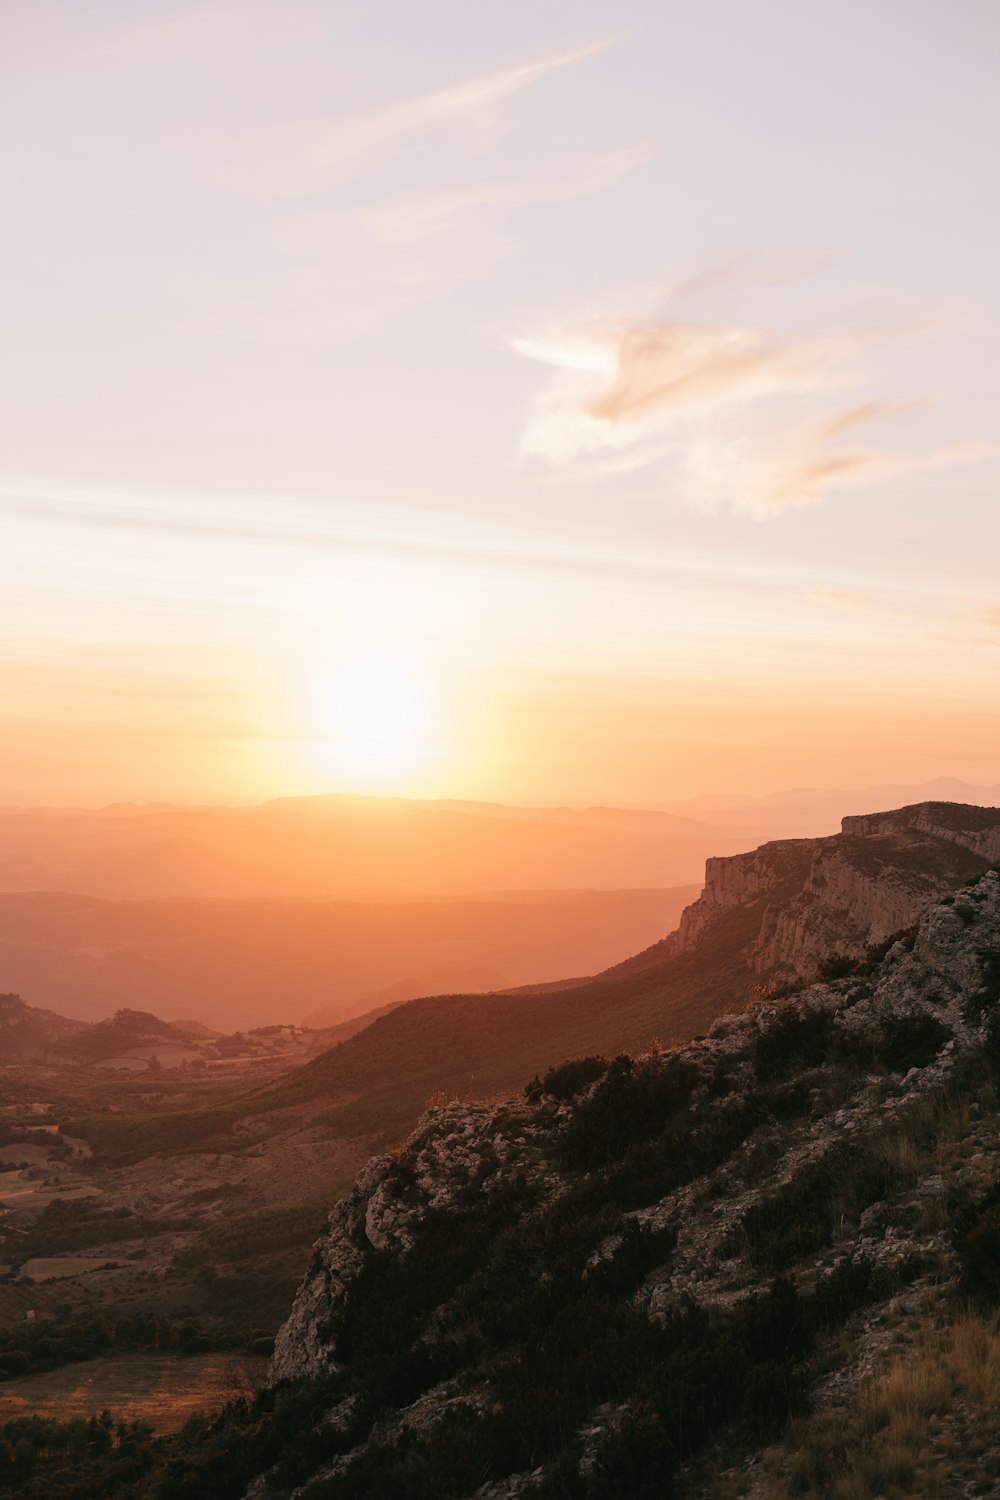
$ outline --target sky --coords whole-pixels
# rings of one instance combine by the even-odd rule
[[[0,802],[238,801],[327,791],[662,805],[708,792],[921,781],[940,775],[1000,781],[1000,444],[1000,215],[995,184],[1000,13],[991,1],[865,0],[466,4],[393,0],[6,0],[0,10]]]

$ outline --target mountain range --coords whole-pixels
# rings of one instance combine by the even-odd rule
[[[528,808],[487,803],[344,796],[281,799],[256,806],[115,805],[100,809],[0,809],[0,891],[65,891],[111,899],[149,899],[207,897],[281,899],[463,896],[504,891],[668,887],[698,881],[705,858],[747,846],[744,839],[714,824],[663,811],[607,808]]]

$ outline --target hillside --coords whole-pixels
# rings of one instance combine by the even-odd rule
[[[173,1046],[184,1051],[189,1040],[188,1034],[180,1028],[163,1021],[152,1014],[128,1008],[122,1008],[109,1018],[81,1028],[53,1043],[47,1054],[49,1060],[64,1060],[79,1063],[97,1063],[132,1053],[145,1056],[155,1049]]]
[[[320,1097],[328,1114],[347,1134],[371,1130],[383,1121],[387,1139],[413,1119],[427,1097],[436,1092],[466,1096],[507,1089],[567,1057],[595,1052],[640,1051],[657,1039],[665,1043],[692,1037],[765,984],[811,975],[826,959],[860,957],[868,946],[911,924],[931,900],[986,869],[1000,814],[992,809],[964,809],[969,830],[953,829],[957,804],[921,804],[891,814],[896,823],[814,840],[779,841],[748,854],[708,860],[704,893],[682,916],[679,929],[649,949],[599,975],[574,985],[501,995],[433,997],[402,1005],[305,1067],[260,1102],[264,1109]]]
[[[997,1180],[1000,1156],[1000,877],[995,870],[926,911],[915,934],[854,974],[716,1023],[707,1039],[673,1052],[561,1066],[517,1103],[432,1109],[400,1151],[374,1161],[336,1209],[278,1343],[271,1374],[277,1393],[257,1408],[274,1434],[270,1411],[324,1407],[329,1415],[307,1445],[247,1433],[249,1469],[268,1473],[254,1493],[350,1500],[374,1493],[498,1497],[740,1496],[945,1494],[1000,1470]]]
[[[16,994],[0,994],[0,1059],[11,1061],[39,1055],[54,1045],[69,1039],[84,1028],[84,1023],[71,1020],[46,1009],[30,1007]]]
[[[994,1415],[1000,1388],[1000,1251],[993,1185],[1000,1173],[1000,874],[989,866],[1000,824],[996,810],[922,803],[827,839],[779,843],[716,865],[677,933],[585,985],[539,994],[434,997],[399,1006],[277,1083],[234,1075],[170,1071],[156,1087],[122,1078],[109,1112],[73,1110],[68,1083],[40,1073],[32,1121],[56,1119],[56,1159],[9,1183],[21,1230],[11,1244],[18,1268],[88,1245],[77,1279],[30,1291],[4,1285],[5,1305],[73,1308],[70,1325],[44,1322],[34,1343],[12,1323],[7,1340],[29,1364],[48,1348],[164,1349],[183,1323],[207,1347],[261,1347],[277,1324],[323,1211],[380,1139],[395,1149],[372,1160],[334,1210],[277,1344],[270,1391],[183,1438],[118,1450],[94,1462],[105,1490],[148,1500],[265,1500],[268,1495],[352,1500],[399,1493],[415,1500],[617,1500],[617,1496],[718,1500],[959,1494],[977,1470],[940,1466],[974,1432],[979,1454],[1000,1454]],[[640,1031],[670,1007],[709,1034],[668,1050]],[[898,1427],[916,1400],[933,1404],[934,1426],[899,1457]],[[970,1389],[961,1349],[974,1345],[997,1376]],[[832,942],[810,982],[798,976],[817,956],[803,907]],[[13,1157],[46,1151],[12,1122]],[[122,1258],[118,1242],[141,1232],[143,1259]],[[130,1316],[109,1332],[106,1299]],[[124,1015],[112,1025],[142,1030],[149,1018]],[[902,916],[902,933],[873,938]]]

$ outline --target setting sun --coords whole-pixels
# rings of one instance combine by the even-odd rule
[[[357,772],[397,770],[411,764],[421,753],[427,718],[427,686],[414,671],[400,663],[387,660],[361,660],[340,668],[323,685],[321,711],[324,729],[335,742],[338,759]]]

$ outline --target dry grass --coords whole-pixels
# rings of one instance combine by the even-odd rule
[[[966,1485],[1000,1475],[1000,1318],[965,1311],[943,1326],[928,1319],[910,1325],[904,1340],[896,1343],[873,1374],[860,1382],[843,1408],[818,1412],[793,1424],[784,1442],[765,1456],[764,1475],[751,1491],[758,1500],[791,1500],[808,1495],[831,1500],[889,1500],[916,1495],[934,1500],[965,1492]]]

